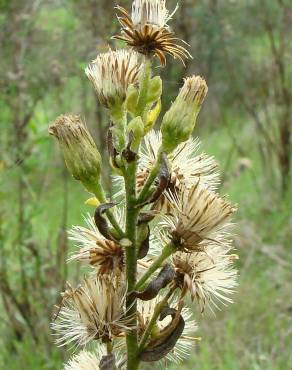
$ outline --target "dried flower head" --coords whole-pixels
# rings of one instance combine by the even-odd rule
[[[89,214],[85,217],[84,217],[87,227],[75,226],[69,231],[69,239],[75,242],[80,249],[69,258],[68,261],[79,261],[90,265],[97,269],[97,273],[101,275],[106,274],[120,274],[124,269],[124,252],[122,246],[116,242],[107,239],[102,236],[96,226],[92,217]]]
[[[161,127],[163,147],[164,151],[168,153],[174,150],[178,144],[187,140],[191,135],[196,123],[197,118],[208,91],[208,88],[205,80],[199,76],[194,76],[184,79],[184,84],[175,100],[168,111],[166,113],[163,119]]]
[[[102,360],[103,356],[107,356],[107,351],[106,346],[102,345],[98,345],[94,352],[91,352],[84,350],[77,354],[73,356],[65,366],[63,370],[100,370],[100,361]],[[116,357],[116,365],[120,370],[124,369],[123,360],[119,353]],[[117,352],[114,353],[117,354]]]
[[[79,115],[60,115],[49,128],[49,133],[57,138],[64,156],[65,161],[68,169],[75,179],[82,181],[82,183],[90,189],[90,184],[95,183],[99,181],[100,173],[101,158],[93,139]]]
[[[206,248],[204,252],[197,252],[189,253],[177,252],[173,257],[173,263],[177,273],[179,283],[182,289],[184,286],[190,293],[192,300],[196,299],[198,302],[202,312],[203,312],[206,305],[212,309],[212,305],[218,307],[218,303],[226,304],[233,302],[228,296],[233,293],[234,289],[237,285],[237,271],[232,267],[233,255],[228,255],[228,249],[222,249],[221,245],[211,242],[204,248]]]
[[[204,250],[205,240],[210,240],[214,241],[220,237],[230,224],[231,215],[235,212],[236,208],[223,198],[220,197],[215,193],[201,186],[199,181],[190,188],[182,187],[181,191],[174,195],[168,192],[167,196],[170,202],[172,209],[171,214],[165,216],[159,226],[170,234],[174,242],[181,251],[197,251]],[[220,240],[216,241],[220,243]]]
[[[96,276],[93,278],[85,279],[83,285],[74,289],[68,284],[66,291],[62,294],[63,298],[62,306],[58,314],[56,321],[52,323],[52,327],[58,337],[57,344],[61,346],[68,344],[75,343],[78,345],[84,345],[93,340],[100,340],[103,342],[107,342],[118,336],[128,330],[127,321],[125,318],[125,311],[126,287],[122,280],[112,276],[100,277]]]
[[[214,158],[202,153],[198,154],[200,146],[200,142],[198,138],[195,139],[191,138],[189,140],[179,145],[168,158],[171,164],[171,175],[169,189],[172,192],[179,189],[180,186],[183,185],[189,188],[200,180],[200,185],[209,189],[214,190],[218,187],[219,181],[218,165]],[[162,137],[159,131],[152,130],[149,134],[146,135],[140,153],[140,158],[138,174],[140,173],[141,183],[143,184],[146,179],[145,175],[149,173],[151,169],[155,164],[157,159],[157,154],[162,143]]]
[[[171,174],[169,183],[167,189],[170,193],[175,194],[180,191],[181,185],[189,188],[196,184],[199,180],[202,187],[214,190],[218,187],[220,175],[218,171],[218,165],[214,158],[203,153],[199,153],[200,143],[199,139],[190,138],[189,140],[179,145],[169,156],[169,162],[171,165]],[[139,157],[140,157],[137,174],[137,190],[140,191],[145,183],[150,172],[156,162],[158,153],[162,143],[161,132],[152,130],[144,137],[144,141],[140,148]],[[156,205],[156,209],[168,212],[168,199],[163,193]],[[114,177],[115,181],[119,190],[114,194],[117,199],[124,193],[124,183],[121,177]]]
[[[175,363],[179,363],[190,355],[195,343],[196,339],[194,335],[197,329],[197,325],[193,318],[193,315],[190,309],[183,307],[181,314],[185,322],[185,326],[182,335],[176,344],[172,351],[167,354],[166,358],[160,361],[170,361]],[[163,298],[159,295],[151,301],[138,301],[138,314],[139,330],[139,334],[142,335],[147,325],[151,319],[158,304]],[[171,317],[167,316],[163,321],[157,320],[156,325],[156,332],[159,332],[166,328],[171,322]],[[170,306],[174,308],[178,305],[174,301]]]
[[[115,106],[122,103],[125,100],[128,87],[137,81],[140,66],[138,62],[138,54],[133,51],[121,50],[114,51],[110,49],[108,53],[99,54],[95,60],[86,68],[85,72],[87,76],[93,84],[99,99],[101,103],[108,108]]]
[[[118,19],[122,27],[121,34],[112,38],[123,40],[131,47],[138,52],[147,56],[155,55],[159,58],[160,62],[163,66],[166,64],[166,54],[170,54],[175,58],[179,58],[184,65],[184,59],[191,57],[186,48],[178,44],[182,41],[175,37],[173,32],[170,29],[167,23],[178,8],[170,15],[167,9],[166,10],[165,0],[134,0],[132,7],[132,11],[131,15],[123,8],[119,6],[117,8],[121,14]]]

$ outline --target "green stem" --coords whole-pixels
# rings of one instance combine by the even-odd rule
[[[126,137],[125,132],[126,134],[127,119],[127,115],[126,111],[123,106],[119,107],[112,107],[110,111],[112,120],[114,124],[113,133],[114,131],[118,140],[118,146],[117,150],[122,151],[126,145]]]
[[[112,354],[113,350],[113,346],[112,342],[107,342],[106,346],[107,348],[107,353],[108,355]],[[118,370],[116,366],[115,366],[111,369],[114,370]]]
[[[161,165],[162,153],[162,152],[163,151],[159,150],[156,162],[149,175],[141,191],[137,200],[137,204],[143,203],[146,199],[148,194],[148,192],[151,186],[155,180],[159,171]]]
[[[123,238],[124,234],[124,233],[114,215],[112,211],[113,210],[108,209],[106,212],[106,214],[109,220],[116,231],[118,235],[119,238]],[[106,203],[107,201],[105,193],[101,185],[102,184],[95,184],[94,186],[90,186],[90,191],[92,191],[100,203]]]
[[[134,288],[136,283],[137,265],[137,223],[139,210],[135,207],[136,203],[136,162],[129,163],[125,176],[126,204],[127,204],[126,219],[126,238],[130,240],[132,244],[128,247],[126,247],[126,271],[128,291],[132,291]],[[134,370],[138,369],[139,363],[137,356],[138,347],[137,322],[137,304],[135,299],[129,295],[126,302],[127,314],[132,318],[130,324],[136,329],[134,329],[127,333],[126,339],[127,345],[127,370]]]
[[[156,259],[145,273],[140,279],[136,285],[134,290],[138,290],[141,289],[150,276],[157,270],[168,257],[176,251],[176,247],[173,243],[169,243],[164,247],[160,256]]]
[[[144,332],[140,342],[139,345],[139,353],[143,350],[147,341],[147,340],[151,334],[153,328],[160,314],[162,309],[167,303],[176,288],[176,284],[170,288],[170,289],[167,294],[163,299],[163,300],[158,303],[155,308],[154,311],[153,315]]]
[[[113,350],[113,346],[112,342],[107,342],[106,346],[107,348],[107,354],[113,353],[112,352]]]

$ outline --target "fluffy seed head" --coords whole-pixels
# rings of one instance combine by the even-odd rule
[[[165,0],[134,0],[132,7],[132,11],[131,15],[123,8],[119,6],[117,8],[120,13],[118,19],[122,27],[121,31],[121,35],[112,37],[115,39],[119,39],[124,41],[131,47],[138,52],[147,56],[154,55],[158,57],[162,65],[166,65],[166,54],[169,54],[176,58],[180,59],[184,64],[184,59],[191,57],[187,49],[179,44],[181,41],[175,37],[168,27],[167,23],[177,9],[170,15],[165,5]]]
[[[211,242],[205,247],[205,251],[201,252],[186,253],[178,252],[173,256],[173,263],[177,273],[179,284],[183,287],[187,288],[190,293],[192,300],[197,299],[202,313],[207,305],[212,311],[212,306],[218,307],[218,303],[224,304],[233,302],[229,296],[233,293],[234,289],[237,285],[237,271],[231,266],[234,260],[233,255],[228,255],[228,250],[224,249],[220,245]]]
[[[98,345],[94,352],[91,352],[84,350],[73,356],[65,366],[63,370],[100,370],[100,362],[103,357],[107,355],[107,351],[106,346],[102,345]],[[124,369],[124,366],[122,364],[122,359],[119,353],[116,357],[116,364],[120,370]]]
[[[77,355],[73,356],[73,358],[65,365],[64,370],[100,370],[99,364],[101,359],[103,355],[106,355],[106,351],[98,350],[96,354],[94,354],[88,351],[83,350]]]
[[[216,190],[219,184],[220,176],[218,169],[218,165],[214,158],[203,153],[199,153],[200,147],[200,142],[198,138],[195,139],[191,138],[183,143],[179,144],[177,148],[173,151],[169,157],[169,161],[171,165],[171,175],[169,184],[167,190],[174,195],[180,190],[181,186],[189,188],[196,184],[200,180],[200,185],[205,188],[212,190]],[[137,174],[137,187],[138,191],[142,189],[151,170],[155,164],[157,159],[157,155],[162,143],[162,137],[160,132],[152,130],[145,137],[140,149],[139,155],[140,159]],[[169,212],[169,202],[167,197],[163,194],[159,199],[155,206],[156,209],[165,212]],[[119,190],[115,195],[117,198],[124,194],[123,182],[121,178],[116,177],[115,181]]]
[[[203,153],[199,153],[200,143],[199,139],[190,138],[189,140],[179,145],[172,153],[169,157],[171,165],[171,177],[169,186],[169,190],[172,192],[179,189],[182,184],[188,188],[196,184],[199,180],[202,187],[214,190],[216,189],[219,183],[219,179],[218,166],[214,158]],[[162,142],[162,138],[161,133],[153,130],[145,136],[143,145],[142,145],[140,154],[139,173],[148,173],[154,165],[157,159],[157,154]]]
[[[118,336],[128,330],[127,321],[125,318],[125,311],[126,287],[122,280],[112,276],[100,277],[97,276],[84,280],[84,284],[74,289],[68,284],[66,291],[62,294],[63,298],[62,306],[57,316],[56,321],[52,323],[52,328],[58,337],[57,344],[61,346],[74,343],[82,346],[93,340],[100,340],[103,342],[107,342]]]
[[[75,179],[82,181],[85,184],[95,183],[99,181],[100,173],[101,157],[89,132],[79,116],[75,115],[60,115],[49,128],[49,133],[55,137],[58,141],[62,150],[67,167]]]
[[[181,191],[175,195],[168,192],[167,194],[172,210],[170,214],[165,216],[160,226],[172,236],[173,240],[182,251],[201,251],[204,245],[204,240],[211,240],[216,241],[216,238],[222,234],[227,229],[230,224],[231,215],[235,212],[236,208],[230,203],[213,192],[200,186],[200,182],[198,182],[190,188],[182,187]]]
[[[167,26],[167,22],[170,18],[168,10],[166,8],[165,0],[135,0],[132,5],[132,12],[131,16],[134,26],[149,24],[156,25],[159,27],[163,27]]]
[[[108,240],[101,235],[94,222],[92,217],[88,214],[84,219],[88,227],[74,226],[69,232],[69,239],[75,242],[80,249],[71,256],[67,261],[79,261],[90,265],[96,269],[97,274],[101,275],[108,274],[112,274],[116,275],[122,273],[124,269],[124,252],[121,245],[111,240]]]
[[[122,50],[115,51],[111,50],[109,52],[98,55],[96,59],[86,68],[85,72],[87,76],[93,84],[99,99],[101,103],[108,108],[115,106],[116,104],[120,104],[125,100],[128,87],[137,81],[139,71],[138,54],[132,51]]]

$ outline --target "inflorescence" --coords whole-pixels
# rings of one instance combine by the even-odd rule
[[[109,118],[108,134],[106,139],[112,175],[113,202],[109,200],[102,182],[102,160],[97,147],[84,122],[76,115],[60,115],[48,130],[59,142],[68,170],[92,195],[87,203],[95,206],[95,212],[84,217],[85,225],[72,227],[67,234],[75,246],[67,262],[83,264],[86,275],[80,285],[72,287],[68,282],[55,312],[52,327],[58,345],[73,347],[79,351],[65,365],[64,370],[83,370],[112,369],[138,370],[141,362],[181,361],[189,355],[198,338],[194,336],[198,329],[194,316],[208,310],[213,311],[232,301],[231,296],[237,285],[237,273],[233,263],[238,257],[233,252],[232,217],[237,208],[225,197],[221,197],[217,192],[220,182],[218,165],[215,159],[200,151],[200,140],[192,137],[199,112],[208,92],[206,81],[199,76],[191,76],[185,79],[177,97],[161,119],[162,82],[159,76],[152,76],[152,59],[157,56],[161,65],[165,65],[167,54],[184,62],[190,55],[186,45],[174,35],[168,24],[177,10],[170,14],[166,8],[165,0],[134,0],[131,13],[118,5],[118,19],[122,27],[120,35],[113,37],[125,42],[129,49],[113,50],[100,54],[84,71],[92,83],[100,103],[108,110]],[[160,130],[153,129],[160,122]],[[193,311],[192,306],[197,306],[199,310]],[[83,347],[94,344],[91,349]],[[186,302],[193,302],[189,308]]]

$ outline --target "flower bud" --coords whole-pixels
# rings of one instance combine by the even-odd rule
[[[172,152],[178,144],[187,140],[190,136],[195,126],[197,117],[200,111],[203,102],[207,94],[208,88],[205,80],[198,76],[192,76],[184,80],[184,84],[179,93],[176,99],[164,117],[161,126],[163,150],[168,153]]]
[[[145,134],[149,132],[154,126],[161,111],[161,100],[158,100],[158,101],[152,110],[149,111],[147,115],[145,125],[144,132]]]
[[[126,107],[127,111],[134,115],[136,114],[137,102],[138,104],[139,91],[134,85],[130,85],[127,92],[126,101]]]
[[[149,85],[147,100],[147,104],[151,104],[155,102],[159,99],[160,99],[162,92],[162,81],[160,77],[161,76],[156,76],[150,80]]]
[[[100,175],[101,157],[89,132],[79,116],[75,115],[61,115],[56,120],[49,128],[49,133],[57,138],[64,156],[65,162],[68,169],[75,179],[81,181],[90,192],[99,181]]]

